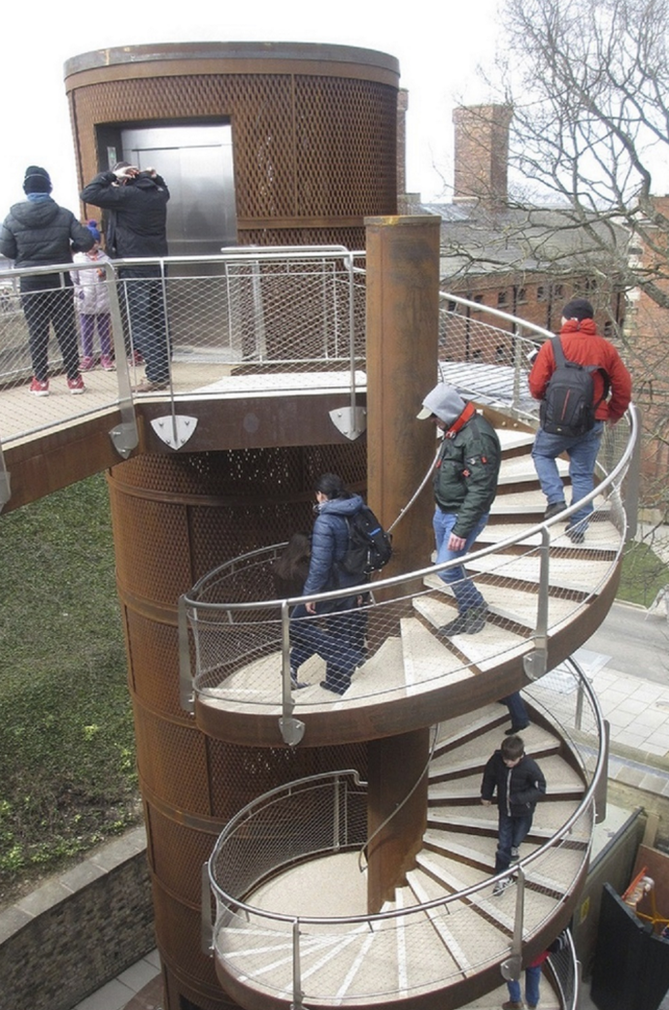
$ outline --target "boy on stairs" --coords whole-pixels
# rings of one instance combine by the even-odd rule
[[[519,858],[519,847],[530,831],[537,801],[546,791],[546,781],[537,763],[525,755],[523,739],[515,735],[504,738],[499,750],[495,751],[486,764],[483,775],[481,789],[481,801],[483,805],[490,805],[496,791],[499,819],[498,842],[494,873],[498,874],[509,868],[511,862]],[[514,881],[510,875],[498,881],[494,886],[493,895],[498,897]]]

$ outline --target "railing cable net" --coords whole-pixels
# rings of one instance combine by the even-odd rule
[[[209,879],[217,907],[212,943],[216,956],[231,974],[248,976],[248,985],[275,996],[290,993],[291,979],[286,967],[292,963],[292,945],[299,944],[303,969],[300,981],[305,1000],[355,1002],[398,999],[397,977],[390,969],[401,945],[414,981],[405,983],[407,991],[432,991],[461,979],[464,968],[449,956],[458,951],[467,963],[467,973],[501,963],[509,954],[511,933],[516,930],[524,943],[546,926],[578,884],[588,863],[596,790],[605,771],[604,722],[596,697],[582,670],[571,660],[563,669],[528,688],[532,705],[567,745],[580,770],[584,791],[569,815],[559,822],[566,803],[540,804],[534,819],[552,835],[513,868],[531,895],[519,922],[505,919],[488,897],[496,878],[481,871],[478,882],[429,900],[402,901],[375,914],[319,915],[298,912],[303,901],[298,867],[359,846],[366,842],[366,788],[351,769],[310,777],[278,788],[252,802],[236,815],[220,835],[209,863]],[[343,990],[342,950],[349,948],[350,964],[365,943],[370,967],[358,971],[354,993]],[[319,901],[328,903],[328,879],[336,879],[335,890],[347,888],[346,869],[328,871],[323,863]],[[435,935],[441,937],[442,957],[425,956]],[[436,737],[448,744],[448,735],[437,729]],[[498,919],[493,930],[487,928],[491,916]]]

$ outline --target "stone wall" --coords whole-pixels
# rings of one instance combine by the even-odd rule
[[[149,871],[146,856],[145,827],[140,827],[101,847],[72,869],[52,878],[35,891],[0,913],[0,1007],[15,1010],[67,1010],[123,971],[155,947]]]

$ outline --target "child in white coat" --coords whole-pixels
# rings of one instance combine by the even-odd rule
[[[111,333],[109,301],[104,264],[110,262],[109,258],[100,248],[100,234],[95,220],[89,220],[86,225],[95,240],[92,249],[84,253],[77,253],[74,257],[74,263],[99,263],[99,269],[76,270],[72,272],[75,289],[75,305],[79,315],[82,344],[81,372],[93,370],[96,361],[93,350],[94,335],[97,327],[100,344],[100,364],[103,370],[113,370],[115,366],[111,355]]]

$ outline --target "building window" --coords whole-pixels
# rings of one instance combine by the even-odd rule
[[[547,295],[546,289],[544,285],[537,285],[537,301],[546,301]]]
[[[604,325],[604,337],[611,338],[613,334],[613,324],[611,320],[607,320]]]
[[[517,289],[516,300],[516,304],[525,304],[527,301],[527,293],[525,287],[521,287]]]
[[[561,283],[553,286],[552,292],[555,298],[562,299],[564,298],[564,287]]]
[[[481,294],[475,294],[473,297],[473,301],[478,304],[483,304],[483,295]]]
[[[506,306],[507,302],[507,290],[498,291],[497,302],[498,307]]]

